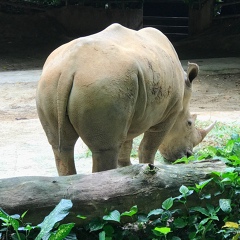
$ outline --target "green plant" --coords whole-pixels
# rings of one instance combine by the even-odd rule
[[[71,200],[62,199],[60,202],[49,215],[45,217],[44,221],[40,224],[36,226],[32,226],[28,223],[26,226],[20,227],[23,223],[23,219],[27,212],[23,212],[22,216],[16,215],[9,215],[0,208],[0,218],[3,222],[2,226],[6,227],[0,230],[6,232],[11,231],[11,227],[16,233],[11,234],[11,238],[18,240],[33,239],[30,232],[34,229],[40,229],[40,231],[34,239],[37,240],[45,239],[54,240],[59,240],[64,238],[68,235],[75,224],[73,223],[58,225],[58,221],[59,222],[69,214],[69,210],[72,206]],[[55,229],[56,224],[57,224],[57,228]]]
[[[42,238],[46,238],[50,240],[63,238],[69,234],[74,225],[74,223],[72,223],[60,225],[56,231],[52,232],[51,231],[56,223],[57,223],[66,217],[69,213],[69,209],[73,208],[72,207],[72,203],[71,200],[62,199],[60,202],[49,215],[45,217],[44,221],[40,224],[37,226],[39,226],[41,230],[39,234],[37,235],[36,240],[41,240]]]
[[[0,218],[4,223],[3,222],[2,226],[6,227],[2,229],[7,231],[5,232],[8,232],[8,230],[11,226],[15,232],[14,234],[13,232],[12,238],[20,240],[24,238],[23,237],[21,233],[19,233],[18,228],[19,230],[20,223],[25,215],[26,213],[25,211],[21,216],[17,214],[11,216],[7,214],[4,210],[0,208]]]

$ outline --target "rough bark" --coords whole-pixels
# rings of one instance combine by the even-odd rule
[[[31,177],[20,177],[5,179],[0,179],[0,205],[8,214],[22,214],[24,211],[29,210],[24,220],[31,223],[36,224],[40,223],[53,209],[58,204],[61,199],[71,199],[73,203],[73,208],[65,221],[71,222],[72,221],[81,224],[81,220],[75,217],[79,214],[88,216],[84,223],[96,217],[105,215],[107,210],[109,211],[117,209],[121,212],[129,210],[132,206],[137,205],[140,212],[148,213],[151,210],[161,207],[162,202],[169,197],[174,197],[180,195],[179,188],[181,185],[192,186],[209,178],[209,174],[213,171],[223,171],[226,165],[220,161],[214,161],[204,161],[187,164],[173,165],[168,165],[162,164],[155,167],[153,171],[149,171],[149,166],[145,164],[134,165],[127,167],[91,174],[84,174],[61,177],[41,177],[37,176]],[[197,199],[193,199],[194,203],[196,204]]]

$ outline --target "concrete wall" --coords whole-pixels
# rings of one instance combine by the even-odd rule
[[[0,34],[1,38],[0,41],[11,42],[16,42],[26,44],[34,44],[39,43],[48,44],[51,42],[55,42],[59,39],[63,39],[63,41],[68,41],[68,39],[83,36],[101,31],[112,23],[116,22],[133,29],[139,29],[142,27],[143,17],[142,9],[108,9],[77,6],[70,6],[38,13],[26,14],[10,14],[0,13]]]
[[[201,32],[207,28],[211,26],[213,18],[213,6],[214,0],[208,0],[198,5],[200,6],[196,6],[196,5],[189,8],[189,31],[190,35],[193,35]]]
[[[102,30],[108,26],[112,23],[119,23],[129,28],[136,29],[140,29],[142,26],[143,18],[143,14],[142,9],[108,9],[88,7],[78,6],[69,6],[66,7],[47,12],[47,15],[53,19],[51,20],[58,22],[62,27],[65,31],[68,36],[72,36],[74,37],[78,36],[82,36],[90,34],[95,33]]]

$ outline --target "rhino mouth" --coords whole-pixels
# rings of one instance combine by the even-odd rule
[[[193,152],[191,150],[187,150],[186,152],[186,156],[187,158],[193,155]]]
[[[187,158],[193,155],[193,152],[189,149],[185,150],[187,151],[179,152],[176,154],[173,153],[169,154],[162,153],[162,155],[164,159],[165,162],[173,162],[184,157],[188,157]]]

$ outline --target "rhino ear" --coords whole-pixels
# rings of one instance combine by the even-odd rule
[[[193,80],[197,77],[199,70],[199,66],[197,64],[188,62],[187,78],[187,85],[191,84]]]
[[[197,118],[197,114],[192,114],[191,117],[194,122],[195,122]]]

